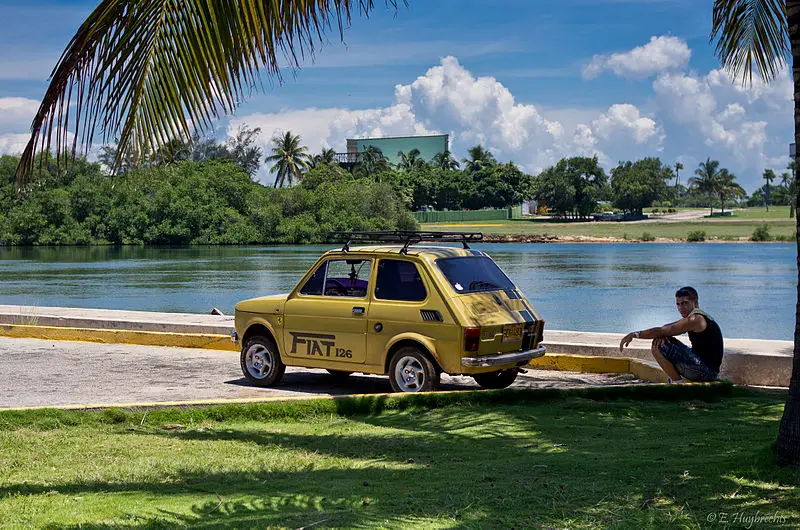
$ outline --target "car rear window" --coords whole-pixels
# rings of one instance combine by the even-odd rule
[[[445,258],[437,259],[436,264],[449,282],[457,292],[462,294],[486,291],[516,289],[512,281],[507,277],[491,258],[480,256],[466,257]]]

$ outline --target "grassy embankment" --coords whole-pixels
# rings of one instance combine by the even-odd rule
[[[371,527],[480,528],[513,527],[626,528],[707,527],[724,517],[762,517],[753,527],[795,527],[800,521],[800,471],[775,467],[770,451],[785,398],[723,387],[718,393],[690,387],[599,389],[584,393],[487,392],[442,394],[410,400],[378,397],[347,401],[325,401],[142,412],[0,412],[0,522],[14,526],[61,528],[213,526],[250,527]]]
[[[461,223],[422,224],[421,228],[425,230],[453,231],[457,230],[480,231],[485,234],[510,235],[515,234],[556,236],[560,238],[612,238],[624,240],[640,240],[646,232],[656,238],[685,240],[690,232],[703,231],[709,240],[747,240],[763,222],[767,223],[771,237],[793,241],[796,228],[795,220],[788,218],[788,207],[772,207],[768,213],[762,208],[737,211],[736,216],[729,218],[703,218],[687,221],[658,220],[653,222],[578,222],[526,220],[493,221]]]

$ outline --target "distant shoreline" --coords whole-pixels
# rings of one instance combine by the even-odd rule
[[[490,234],[484,233],[482,242],[487,243],[634,243],[638,244],[645,243],[766,243],[792,243],[793,241],[778,240],[760,241],[753,241],[748,238],[727,239],[709,238],[702,241],[689,242],[684,238],[664,238],[660,237],[650,241],[633,238],[602,237],[596,236],[560,236],[544,234]]]

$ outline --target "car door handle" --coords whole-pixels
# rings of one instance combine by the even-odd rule
[[[365,308],[363,307],[353,307],[352,312],[353,314],[360,315],[364,314],[365,310]]]

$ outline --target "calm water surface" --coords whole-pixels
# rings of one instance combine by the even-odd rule
[[[489,244],[474,246],[489,253],[526,294],[551,329],[610,332],[620,332],[659,325],[679,317],[674,305],[674,290],[683,285],[692,285],[700,291],[701,307],[717,318],[726,336],[791,340],[794,327],[797,277],[794,244],[731,244]],[[92,248],[0,248],[0,304],[123,309],[177,312],[208,312],[213,306],[231,314],[236,301],[256,296],[290,291],[303,273],[328,246],[302,246],[296,247]]]

